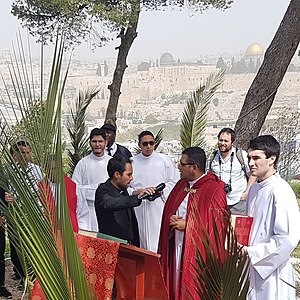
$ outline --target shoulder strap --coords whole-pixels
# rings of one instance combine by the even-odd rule
[[[245,175],[247,182],[249,179],[249,177],[247,173],[245,164],[243,154],[242,155],[242,150],[238,148],[236,148],[236,155],[238,160],[241,165],[241,167]]]
[[[209,167],[209,171],[213,171],[212,170],[211,166],[212,168],[212,162],[214,159],[218,151],[219,150],[214,150],[210,158]]]

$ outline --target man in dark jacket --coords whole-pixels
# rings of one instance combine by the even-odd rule
[[[132,175],[132,165],[128,157],[117,156],[109,160],[107,168],[109,179],[104,183],[103,183],[97,188],[95,196],[95,207],[99,229],[99,232],[127,240],[131,244],[139,247],[139,238],[137,221],[133,207],[139,206],[141,204],[143,196],[146,194],[154,194],[156,189],[148,188],[138,191],[140,192],[136,195],[129,196],[127,189],[133,178]]]
[[[115,143],[116,135],[116,128],[113,124],[107,123],[100,128],[101,129],[106,132],[106,136],[107,143],[105,151],[110,156],[116,157],[114,156],[121,156],[129,158],[133,156],[132,155],[130,151],[125,147],[117,143]]]

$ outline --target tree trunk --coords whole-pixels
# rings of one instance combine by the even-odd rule
[[[237,140],[239,147],[247,149],[249,140],[257,136],[262,128],[266,117],[273,103],[275,96],[293,56],[298,46],[300,39],[300,4],[299,0],[291,0],[286,12],[276,33],[270,45],[266,51],[262,65],[249,89],[235,127],[237,135]]]
[[[122,29],[118,37],[122,38],[120,46],[116,48],[118,52],[117,60],[112,82],[108,87],[110,91],[110,96],[105,118],[105,122],[110,119],[114,123],[116,123],[116,115],[118,103],[121,92],[121,87],[124,73],[127,67],[127,63],[126,62],[129,51],[137,35],[137,27],[139,19],[140,11],[140,2],[140,0],[132,1],[132,10],[130,20],[126,30]]]

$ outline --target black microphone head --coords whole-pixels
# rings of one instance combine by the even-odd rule
[[[156,192],[160,192],[166,187],[165,183],[162,183],[158,184],[155,188]]]

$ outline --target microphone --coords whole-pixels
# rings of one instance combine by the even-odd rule
[[[145,194],[140,197],[141,200],[144,200],[145,199],[149,201],[153,201],[157,198],[161,196],[161,193],[162,191],[165,187],[166,186],[165,183],[161,183],[159,184],[155,187],[155,191],[156,190],[154,194],[150,195],[149,194]]]

